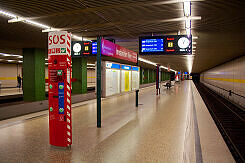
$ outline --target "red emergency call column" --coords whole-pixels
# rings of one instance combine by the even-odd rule
[[[71,108],[71,50],[71,34],[65,31],[59,31],[55,32],[50,32],[48,36],[48,74],[49,80],[48,84],[49,90],[49,132],[50,144],[55,146],[66,147],[70,146],[72,143],[72,131]]]

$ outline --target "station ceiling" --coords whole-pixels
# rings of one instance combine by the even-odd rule
[[[117,43],[127,48],[138,52],[138,36],[153,35],[177,34],[179,30],[181,34],[185,34],[185,21],[178,19],[184,17],[183,10],[183,3],[179,0],[110,0],[68,0],[64,1],[56,0],[34,0],[30,1],[24,0],[9,0],[7,1],[0,1],[0,10],[4,10],[49,26],[63,30],[67,30],[72,33],[90,39],[94,39],[99,35],[109,38],[115,39]],[[201,72],[208,69],[237,57],[245,54],[245,16],[244,11],[245,5],[245,1],[231,0],[192,0],[192,16],[201,16],[201,20],[192,20],[192,35],[198,37],[194,42],[197,42],[193,65],[192,72]],[[9,19],[0,15],[0,52],[21,54],[22,48],[33,47],[47,48],[47,33],[42,33],[40,28],[20,22],[14,23],[7,23]],[[184,56],[141,56],[141,57],[160,64],[164,66],[170,65],[172,69],[177,70],[188,71],[188,57]]]

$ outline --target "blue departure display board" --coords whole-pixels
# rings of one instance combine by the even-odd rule
[[[145,36],[139,37],[139,54],[142,55],[191,55],[192,53],[192,36],[182,35],[164,35],[162,36]]]
[[[141,42],[141,52],[163,52],[164,50],[164,39],[160,38],[160,39],[155,38],[157,39],[142,39]]]
[[[97,54],[97,42],[92,42],[92,54]]]

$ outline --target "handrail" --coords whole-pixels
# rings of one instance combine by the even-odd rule
[[[239,96],[243,98],[245,98],[245,96],[243,96],[234,92],[230,90],[227,90],[218,86],[205,82],[203,83],[208,84],[223,90],[229,92],[231,94],[233,94]]]

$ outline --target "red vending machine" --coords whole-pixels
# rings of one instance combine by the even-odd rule
[[[72,131],[71,108],[71,34],[65,31],[57,31],[55,32],[50,32],[48,36],[48,74],[49,80],[48,84],[49,90],[49,136],[51,145],[63,147],[67,147],[71,146],[72,142]]]

